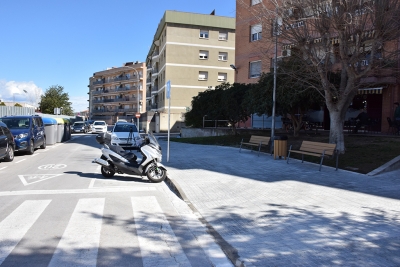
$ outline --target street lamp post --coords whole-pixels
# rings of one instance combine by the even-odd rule
[[[271,135],[271,140],[270,150],[271,154],[274,148],[275,128],[275,118],[276,100],[277,72],[277,52],[278,32],[278,24],[277,19],[274,24],[275,41],[274,54],[274,62],[273,66],[274,70],[273,77],[273,99],[272,116]]]
[[[139,96],[140,92],[139,87],[141,86],[137,86],[137,111],[136,115],[137,119],[137,127],[139,132],[139,125],[140,121],[139,123],[140,113],[140,101]],[[128,66],[124,66],[133,70],[134,70],[138,78],[139,83],[140,81],[140,79],[138,71],[134,68]],[[139,113],[139,117],[137,116]]]

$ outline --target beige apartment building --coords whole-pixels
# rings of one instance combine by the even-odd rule
[[[170,130],[177,133],[184,124],[184,117],[186,112],[191,109],[191,100],[200,92],[211,89],[224,82],[234,83],[235,70],[230,67],[235,61],[235,18],[218,16],[212,14],[208,15],[173,11],[166,11],[159,24],[146,60],[147,71],[146,90],[146,106],[149,128],[155,132],[168,131],[168,112],[170,116]],[[170,81],[170,98],[167,98],[167,81]]]
[[[93,76],[89,78],[89,118],[95,120],[104,120],[109,124],[113,124],[119,119],[124,119],[130,121],[138,122],[136,115],[145,113],[146,109],[145,93],[146,79],[146,65],[142,62],[128,62],[119,67],[114,67],[93,73]],[[139,125],[140,130],[147,125],[144,123]],[[146,121],[142,117],[141,121]]]

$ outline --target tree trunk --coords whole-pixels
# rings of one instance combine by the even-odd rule
[[[330,111],[330,126],[329,143],[335,143],[338,150],[340,154],[344,154],[345,150],[344,137],[343,129],[344,123],[344,119],[340,111]]]

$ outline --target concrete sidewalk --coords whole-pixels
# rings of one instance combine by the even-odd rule
[[[400,266],[400,170],[373,176],[369,176],[324,166],[319,173],[318,165],[291,159],[288,165],[285,160],[275,160],[268,154],[259,154],[244,149],[240,154],[238,148],[196,145],[170,142],[169,162],[166,162],[167,141],[159,140],[163,150],[163,163],[167,166],[169,180],[174,184],[193,211],[200,214],[208,228],[222,248],[236,266]]]

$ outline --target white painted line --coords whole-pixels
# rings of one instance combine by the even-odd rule
[[[0,265],[20,241],[35,222],[51,201],[52,200],[26,200],[22,204],[3,220],[0,224]]]
[[[94,177],[93,180],[92,178],[88,188],[93,188],[94,184],[96,179]]]
[[[0,170],[7,168],[9,166],[5,166],[5,167],[0,168]]]
[[[191,266],[191,265],[185,254],[159,204],[154,196],[150,196],[146,197],[131,197],[132,206],[141,253],[143,265],[145,267],[153,267],[155,262],[159,266]]]
[[[14,163],[16,163],[16,164],[26,160],[27,159],[23,159]]]
[[[102,219],[104,210],[105,198],[92,198],[90,199],[80,199],[72,215],[65,231],[48,266],[50,267],[67,266],[96,266],[97,262],[98,247],[99,247]]]
[[[30,156],[33,157],[39,155],[41,153],[36,153],[32,155]]]
[[[64,174],[29,174],[27,175],[18,175],[21,181],[24,185],[25,186],[35,183],[50,179],[63,175]]]
[[[152,191],[158,190],[154,187],[121,187],[119,188],[104,188],[82,189],[60,190],[32,190],[12,191],[8,191],[0,192],[0,197],[5,196],[13,196],[34,195],[48,195],[71,194],[81,194],[104,193],[112,193],[129,192]]]

